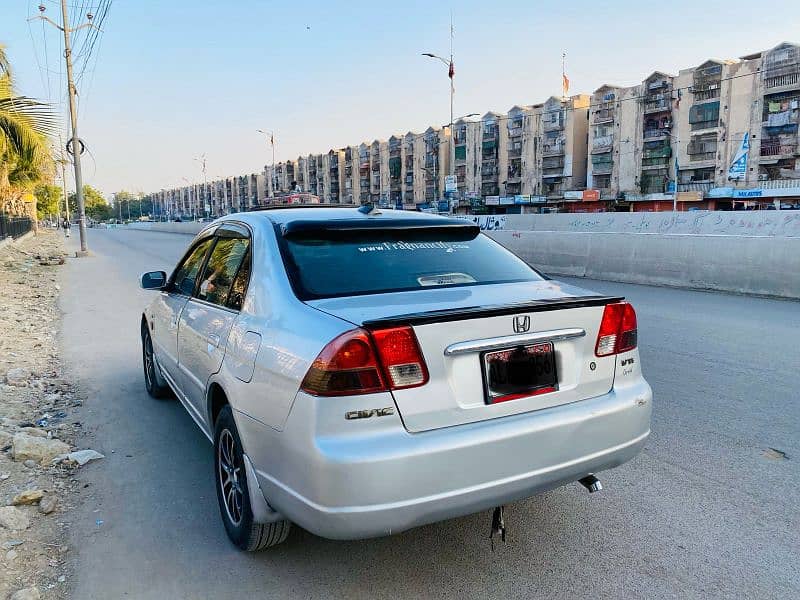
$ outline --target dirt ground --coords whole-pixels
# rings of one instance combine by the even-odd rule
[[[65,378],[58,352],[58,337],[60,325],[58,272],[66,259],[63,239],[57,231],[45,230],[0,249],[0,599],[66,598],[70,584],[68,532],[65,517],[77,502],[79,485],[74,476],[79,467],[73,457],[62,456],[74,450],[81,425],[73,415],[82,400],[72,384]]]

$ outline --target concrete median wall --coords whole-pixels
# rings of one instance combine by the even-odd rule
[[[800,211],[768,211],[724,212],[693,211],[681,213],[602,213],[539,215],[515,215],[474,218],[486,233],[516,253],[544,273],[635,283],[712,290],[800,299]],[[196,223],[136,223],[128,227],[173,233],[196,234],[204,225]]]

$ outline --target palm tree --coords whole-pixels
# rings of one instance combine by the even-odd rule
[[[50,106],[31,98],[17,95],[14,88],[11,70],[4,46],[0,44],[0,211],[11,212],[21,212],[23,195],[31,191],[37,183],[49,178],[53,168],[53,162],[49,139],[49,135],[55,131],[58,123],[57,119]]]

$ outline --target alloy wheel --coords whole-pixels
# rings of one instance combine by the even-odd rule
[[[242,520],[243,506],[243,492],[241,481],[243,474],[243,460],[233,435],[228,429],[224,429],[220,434],[217,451],[219,484],[221,489],[224,506],[228,517],[233,524],[238,526]]]

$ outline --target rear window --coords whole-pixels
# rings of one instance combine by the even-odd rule
[[[378,229],[373,231],[331,236],[317,234],[281,240],[283,258],[295,292],[303,300],[423,289],[542,280],[540,275],[519,258],[483,234],[467,237],[438,230],[428,231],[421,229],[407,231]]]

